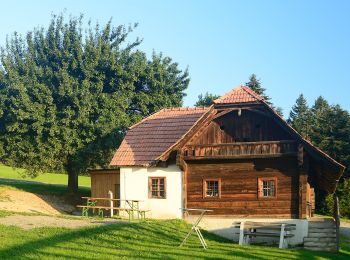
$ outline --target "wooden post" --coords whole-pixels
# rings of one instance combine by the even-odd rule
[[[335,221],[336,229],[336,248],[337,252],[338,252],[340,248],[339,237],[339,233],[340,219],[339,202],[338,198],[334,193],[334,201],[333,216]]]
[[[307,184],[307,175],[304,173],[306,172],[301,171],[299,174],[299,219],[304,219],[307,217],[307,213],[306,211],[307,205],[306,200],[307,200],[306,196]]]
[[[308,162],[304,156],[304,149],[302,144],[298,144],[298,155],[299,175],[299,200],[298,215],[299,219],[303,219],[307,218],[307,180],[308,174],[307,176],[308,168]]]
[[[110,217],[113,217],[114,214],[113,209],[113,192],[109,190],[108,193],[110,197],[111,201],[110,199]]]

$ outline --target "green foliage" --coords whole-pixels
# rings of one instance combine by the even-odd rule
[[[310,139],[310,133],[312,125],[312,116],[306,100],[303,95],[304,94],[300,94],[296,101],[295,105],[293,106],[291,111],[289,117],[288,121],[294,129],[297,129],[300,134],[306,139]]]
[[[254,246],[242,246],[204,231],[203,234],[209,248],[207,250],[203,250],[196,235],[192,235],[184,247],[178,247],[192,226],[180,220],[156,221],[151,220],[143,223],[105,225],[76,229],[50,228],[40,228],[25,230],[12,226],[6,226],[0,225],[1,240],[0,247],[0,259],[7,259],[131,259],[348,259],[350,255],[349,244],[341,243],[342,250],[340,253],[316,252],[304,250],[286,249],[281,250],[276,247]]]
[[[201,94],[198,96],[198,100],[195,104],[196,107],[208,107],[213,104],[213,101],[221,96],[217,95],[206,92],[205,95]]]
[[[0,79],[0,162],[13,166],[27,169],[29,175],[34,176],[46,171],[70,174],[69,185],[72,191],[77,190],[77,175],[85,173],[88,167],[105,166],[109,163],[112,153],[121,141],[128,126],[138,121],[143,117],[164,107],[174,107],[181,106],[185,91],[189,82],[188,71],[180,71],[177,64],[168,57],[154,53],[150,60],[145,53],[137,49],[141,42],[137,39],[131,42],[127,41],[129,35],[137,25],[127,27],[121,26],[114,27],[110,20],[103,28],[98,24],[93,28],[90,23],[87,29],[83,28],[83,17],[72,17],[66,22],[62,14],[52,18],[48,28],[37,28],[27,34],[25,38],[15,33],[1,50]]]
[[[344,179],[338,186],[336,193],[339,199],[339,203],[340,213],[341,217],[350,218],[350,179],[348,178],[349,179]],[[329,194],[324,197],[324,200],[322,200],[320,205],[319,212],[323,214],[331,216],[333,215],[333,211],[334,203],[333,194]]]
[[[262,87],[261,82],[261,80],[257,78],[255,74],[252,74],[249,78],[249,83],[248,81],[245,85],[251,89],[263,98],[265,102],[273,108],[276,112],[278,114],[282,117],[283,117],[283,111],[281,107],[276,107],[272,104],[271,99],[266,93],[266,89]]]
[[[251,89],[259,95],[264,98],[265,102],[266,102],[271,105],[270,98],[265,92],[266,92],[266,89],[262,87],[261,82],[261,80],[257,78],[255,74],[252,74],[249,78],[249,83],[248,81],[245,85]]]
[[[324,151],[333,158],[345,165],[346,169],[336,192],[340,201],[340,210],[342,215],[349,217],[350,201],[349,177],[350,173],[350,116],[348,112],[344,110],[338,105],[329,105],[327,101],[322,97],[317,98],[312,108],[308,107],[303,95],[300,95],[290,114],[289,123],[300,133],[318,147]],[[327,195],[320,190],[316,190],[316,206],[319,213],[331,215],[333,207],[333,200],[332,195]]]
[[[339,198],[340,215],[349,219],[350,219],[350,178],[346,179],[339,185],[337,190],[337,194]]]

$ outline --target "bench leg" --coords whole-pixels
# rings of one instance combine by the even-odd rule
[[[88,217],[88,210],[90,209],[83,207],[82,210],[82,216]]]
[[[103,219],[104,215],[103,209],[98,209],[98,215],[101,219],[102,217]]]
[[[240,228],[239,241],[239,245],[243,245],[244,243],[244,222],[241,222],[240,224]]]
[[[279,244],[279,248],[284,248],[285,232],[285,224],[282,224],[281,226],[280,237]]]

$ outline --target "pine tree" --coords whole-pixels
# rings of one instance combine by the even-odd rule
[[[213,101],[221,96],[217,95],[211,94],[207,92],[206,91],[205,95],[200,94],[196,103],[195,104],[196,107],[208,107],[213,104]]]
[[[264,98],[265,102],[266,102],[271,105],[270,98],[265,92],[267,90],[261,86],[261,80],[257,78],[255,74],[252,74],[249,78],[249,83],[248,81],[245,85],[251,89],[259,95]]]
[[[289,116],[288,123],[301,134],[304,138],[309,139],[310,139],[311,124],[310,123],[311,117],[310,110],[308,106],[307,102],[303,95],[304,94],[300,94],[296,101],[295,105],[293,106]]]
[[[262,87],[261,82],[261,80],[257,78],[255,74],[252,74],[249,78],[249,83],[248,81],[245,85],[251,89],[263,98],[266,103],[271,106],[271,108],[275,110],[276,113],[283,117],[283,111],[281,107],[276,107],[272,104],[271,99],[266,93],[266,89]]]

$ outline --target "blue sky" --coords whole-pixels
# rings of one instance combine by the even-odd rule
[[[331,103],[337,103],[350,111],[350,95],[348,78],[350,74],[350,1],[203,1],[159,1],[154,0],[144,1],[91,1],[87,0],[63,1],[41,1],[37,0],[25,1],[0,1],[0,45],[4,44],[7,35],[15,31],[24,33],[36,26],[48,24],[52,13],[56,14],[66,10],[67,14],[78,15],[82,13],[93,21],[98,21],[102,24],[112,17],[116,25],[138,22],[139,26],[131,37],[139,36],[144,39],[140,48],[150,54],[155,50],[173,58],[183,68],[189,67],[191,81],[184,104],[186,106],[193,106],[199,94],[207,91],[216,94],[223,94],[238,85],[246,83],[251,72],[257,74],[275,105],[282,107],[286,116],[300,93],[304,94],[310,104],[321,94]]]

